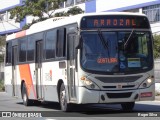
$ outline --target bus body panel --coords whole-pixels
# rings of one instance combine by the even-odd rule
[[[135,73],[136,67],[140,69],[143,68],[140,64],[140,58],[134,57],[133,56],[129,58],[126,65],[130,66],[129,71],[131,73],[125,73],[126,71],[121,75],[120,70],[115,72],[101,71],[97,72],[92,62],[88,62],[86,69],[89,65],[95,69],[89,70],[85,69],[82,65],[82,47],[85,38],[82,37],[82,33],[93,32],[97,34],[97,36],[88,40],[92,40],[95,38],[104,44],[103,36],[101,32],[98,28],[99,26],[103,29],[102,32],[106,32],[123,36],[126,31],[130,33],[125,42],[127,43],[132,35],[134,29],[129,27],[136,24],[133,19],[121,19],[120,15],[129,16],[134,16],[134,15],[147,18],[146,16],[141,14],[123,13],[95,13],[91,14],[87,14],[75,16],[70,18],[65,18],[61,20],[54,21],[54,18],[33,25],[30,29],[14,34],[8,36],[6,41],[12,43],[11,47],[18,46],[18,50],[17,55],[19,58],[19,51],[28,55],[30,50],[34,57],[33,57],[32,61],[26,61],[28,60],[27,56],[25,62],[19,62],[17,58],[17,64],[13,63],[13,57],[10,64],[5,66],[5,84],[6,90],[10,95],[15,96],[21,97],[21,90],[23,81],[26,85],[28,98],[34,100],[59,102],[59,93],[58,89],[60,89],[58,83],[64,83],[65,89],[66,91],[67,103],[87,104],[94,103],[117,103],[130,102],[150,100],[154,100],[155,94],[154,75],[153,68],[149,69],[144,67],[144,71],[142,71]],[[117,62],[117,66],[121,67],[117,61],[120,58],[115,59],[112,55],[110,60],[110,54],[108,52],[109,60],[107,57],[103,57],[97,61],[101,64],[101,67],[103,67],[104,63],[109,64],[111,59],[112,59],[112,62]],[[56,38],[54,49],[51,48],[51,44],[47,44],[47,40],[52,37],[45,37],[49,34],[50,31],[56,36],[53,42]],[[136,32],[141,36],[147,33],[148,37],[151,30],[148,28],[139,28],[135,26]],[[28,50],[24,51],[21,41],[17,42],[22,38],[26,38],[26,40],[32,42],[32,38],[33,40],[34,48],[32,45],[31,48],[27,42],[24,44]],[[151,78],[152,79],[152,83],[149,87],[143,88],[142,84]],[[114,19],[107,19],[108,15],[114,17],[115,15],[119,16],[118,20]],[[58,43],[63,39],[64,44],[61,51]],[[54,50],[55,56],[50,59],[44,55],[51,55]],[[97,89],[89,87],[90,82],[94,83]],[[104,19],[91,19],[96,18],[96,16],[102,17],[104,15],[107,17]],[[90,60],[91,61],[94,55],[86,55]],[[80,49],[76,47],[78,40],[81,47]],[[86,85],[83,80],[90,81]],[[148,44],[142,36],[141,40],[143,38],[146,45]],[[106,44],[100,48],[104,47],[108,49]],[[107,28],[107,24],[109,24],[111,28]],[[83,20],[84,26],[80,25]],[[123,21],[126,21],[125,25],[122,24]],[[112,42],[109,44],[114,47]],[[89,17],[88,21],[84,21]],[[111,34],[111,38],[115,38]],[[111,21],[113,22],[111,25]]]
[[[47,62],[43,63],[43,76],[42,74],[43,78],[43,82],[42,85],[43,83],[44,95],[44,100],[49,101],[56,101],[56,102],[58,101],[58,97],[57,84],[59,80],[62,80],[66,86],[67,82],[67,81],[65,77],[65,68],[63,69],[59,69],[59,61],[49,61],[51,62]]]
[[[12,96],[13,95],[12,91],[13,93],[12,82],[12,71],[11,73],[12,69],[12,66],[7,66],[6,65],[4,74],[5,78],[5,90],[8,94]]]
[[[155,99],[155,96],[154,91],[153,93],[155,87],[154,84],[152,85],[148,88],[146,89],[134,90],[118,91],[100,91],[88,90],[87,88],[83,87],[79,87],[79,97],[78,104],[82,104],[97,103],[116,103],[129,102],[142,101],[146,101],[151,100],[151,101]],[[107,94],[114,94],[118,95],[117,94],[121,95],[121,94],[123,95],[124,93],[128,93],[130,92],[133,94],[130,97],[126,98],[108,98]],[[142,93],[146,93],[148,92],[152,92],[152,97],[140,97],[141,92]],[[101,96],[105,96],[104,97],[105,100],[102,100]],[[138,97],[136,100],[135,98],[138,93]]]

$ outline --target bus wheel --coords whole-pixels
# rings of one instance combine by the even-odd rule
[[[65,88],[64,83],[62,83],[60,89],[59,95],[60,103],[61,110],[65,112],[70,111],[70,106],[67,102],[67,97]]]
[[[132,111],[134,107],[135,103],[136,102],[128,102],[126,103],[122,103],[121,105],[123,110],[126,111]]]
[[[22,95],[23,103],[25,106],[29,106],[31,102],[28,98],[26,87],[25,83],[24,82],[22,89]]]

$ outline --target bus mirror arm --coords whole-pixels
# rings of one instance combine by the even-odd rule
[[[80,39],[81,41],[81,36],[80,35],[76,35],[75,38],[75,47],[76,49],[80,49],[81,48],[81,44]]]

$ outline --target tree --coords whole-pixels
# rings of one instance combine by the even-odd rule
[[[80,8],[77,6],[71,8],[66,12],[62,11],[64,12],[59,12],[55,14],[55,17],[68,16],[72,15],[81,14],[85,12]]]
[[[160,57],[160,35],[155,34],[153,37],[154,37],[154,57],[155,59]]]
[[[67,11],[68,15],[74,15],[84,13],[84,11],[80,8],[78,6],[74,6],[76,7],[71,8]]]
[[[44,13],[48,15],[48,17],[51,17],[54,11],[54,10],[59,8],[59,4],[62,2],[67,1],[65,0],[27,0],[25,1],[23,6],[18,6],[11,10],[10,13],[11,14],[10,19],[16,18],[15,19],[15,21],[18,22],[22,21],[27,15],[30,15],[35,17],[35,16],[39,18],[40,19],[42,19],[44,17]],[[52,10],[53,10],[52,12],[48,12]]]
[[[6,37],[4,36],[0,36],[0,63],[4,61],[4,58],[5,46]]]

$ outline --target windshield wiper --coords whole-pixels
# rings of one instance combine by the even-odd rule
[[[128,43],[131,39],[130,38],[132,37],[134,30],[133,28],[129,36],[124,44],[124,50],[128,44]]]
[[[108,44],[108,40],[104,38],[100,30],[98,30],[98,34],[103,45],[105,49],[107,49],[108,56],[110,59],[110,56]]]

